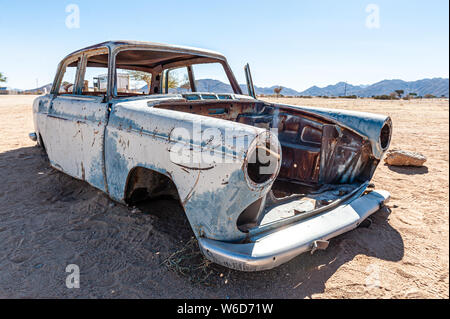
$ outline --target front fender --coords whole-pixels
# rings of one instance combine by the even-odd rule
[[[213,128],[224,137],[231,133],[245,140],[250,144],[266,130],[239,123],[187,113],[148,107],[143,101],[138,102],[125,102],[113,106],[105,136],[105,163],[109,195],[116,200],[124,202],[128,174],[135,167],[144,167],[170,177],[177,188],[181,203],[193,230],[197,237],[203,236],[217,240],[234,241],[242,239],[246,235],[237,229],[237,219],[244,209],[267,193],[273,183],[268,183],[256,188],[249,185],[245,177],[244,167],[247,151],[246,147],[236,149],[232,139],[224,138],[222,146],[217,148],[210,144],[207,136],[192,134],[196,124],[201,126],[201,133]],[[214,154],[210,163],[200,162],[190,163],[178,162],[172,157],[173,147],[179,144],[184,145],[187,150],[202,154]],[[189,132],[189,136],[178,138],[172,134],[178,128]]]

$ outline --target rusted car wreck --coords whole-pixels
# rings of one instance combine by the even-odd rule
[[[204,255],[212,261],[234,269],[253,271],[273,268],[304,252],[327,248],[329,239],[355,228],[389,200],[389,193],[381,190],[367,190],[371,177],[390,143],[392,127],[390,117],[366,113],[274,104],[256,99],[249,67],[245,67],[248,93],[244,95],[224,56],[207,50],[143,42],[115,41],[98,44],[72,53],[60,62],[50,94],[38,97],[33,105],[35,131],[29,135],[44,148],[53,167],[76,178],[80,179],[105,192],[115,201],[128,204],[163,195],[171,195],[180,202]],[[200,89],[196,71],[205,65],[217,65],[229,83],[228,92]],[[131,86],[127,74],[146,81],[146,89]],[[174,75],[181,71],[185,75],[176,81]]]

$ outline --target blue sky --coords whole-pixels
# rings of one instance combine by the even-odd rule
[[[144,1],[19,1],[0,0],[0,32],[1,36],[0,69],[8,78],[8,86],[19,88],[32,88],[52,81],[59,61],[70,52],[92,44],[114,39],[140,40],[193,46],[215,50],[225,54],[239,81],[244,82],[243,65],[249,61],[256,86],[280,85],[298,90],[303,90],[313,85],[323,86],[341,81],[353,84],[369,84],[385,79],[415,80],[425,78],[449,76],[449,5],[447,0],[343,1],[294,1],[238,0]],[[80,28],[66,28],[66,7],[70,4],[76,4],[80,11]],[[379,11],[379,27],[367,28],[366,19],[373,17],[374,11],[366,12],[368,4],[375,4]]]

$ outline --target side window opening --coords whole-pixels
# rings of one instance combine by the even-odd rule
[[[115,72],[115,90],[113,94],[118,97],[137,96],[159,93],[159,85],[155,86],[156,82],[154,83],[153,75],[153,67],[152,63],[154,58],[152,52],[148,52],[144,50],[125,50],[118,53],[115,58],[115,63],[116,67]],[[156,76],[156,81],[158,80],[160,76]]]
[[[188,68],[186,67],[179,67],[181,68],[168,69],[164,71],[163,76],[163,83],[164,93],[181,93],[192,92],[191,84],[189,79]]]
[[[58,91],[58,94],[62,95],[73,94],[75,86],[77,69],[79,60],[73,62],[66,66],[63,77],[60,84]]]
[[[108,54],[102,54],[98,55],[94,55],[87,58],[85,74],[82,82],[82,95],[92,95],[97,96],[106,94],[107,90],[108,80]]]
[[[151,86],[152,74],[147,72],[140,71],[129,70],[118,68],[116,70],[116,81],[117,95],[120,96],[148,95],[150,91]]]

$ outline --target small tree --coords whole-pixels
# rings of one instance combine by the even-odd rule
[[[277,97],[279,97],[281,92],[283,89],[283,87],[279,86],[281,87],[277,87],[273,89],[274,92]]]
[[[179,86],[179,82],[178,78],[177,78],[169,73],[168,86],[168,88],[177,88]]]
[[[417,98],[417,93],[411,92],[412,93],[408,93],[404,99],[409,99],[407,100]]]
[[[395,90],[396,95],[397,93],[398,98],[401,98],[404,93],[404,90]]]
[[[73,84],[67,81],[63,81],[61,85],[61,86],[64,90],[65,93],[69,93],[69,89],[72,87],[73,90]]]
[[[0,83],[3,83],[7,81],[7,77],[5,76],[4,75],[4,74],[0,72]]]
[[[390,93],[389,97],[391,98],[389,99],[397,99],[398,95],[399,94],[395,92],[391,92],[393,93]]]

